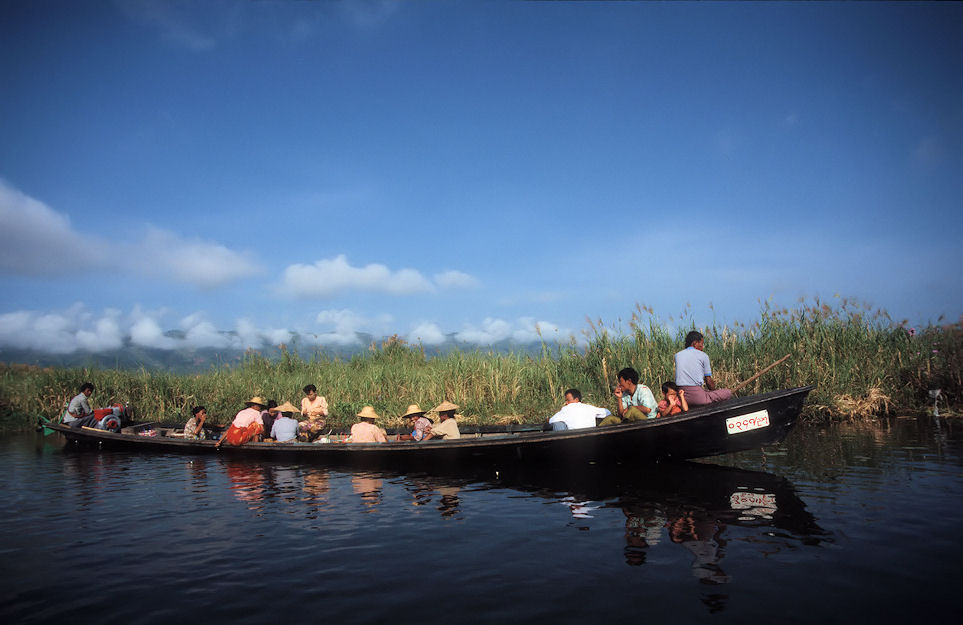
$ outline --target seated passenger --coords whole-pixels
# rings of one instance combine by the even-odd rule
[[[206,433],[203,428],[207,415],[205,406],[197,406],[192,409],[192,416],[187,422],[184,427],[184,439],[202,440],[206,438]]]
[[[349,442],[354,443],[386,443],[387,439],[384,432],[380,428],[373,423],[380,418],[372,406],[364,406],[357,415],[362,420],[352,426],[350,436]]]
[[[398,436],[397,440],[410,440],[419,441],[423,440],[426,435],[426,431],[432,427],[432,421],[425,417],[425,411],[420,409],[417,404],[408,405],[407,412],[401,417],[409,420],[409,424],[412,429],[410,434],[402,434]]]
[[[277,413],[277,402],[270,398],[267,402],[266,408],[261,411],[261,420],[265,435],[270,436],[274,420]]]
[[[296,440],[299,427],[299,422],[292,416],[298,412],[297,408],[288,401],[283,404],[275,408],[276,416],[273,421],[270,437],[278,442],[290,442]]]
[[[569,430],[595,427],[598,419],[602,419],[611,414],[608,410],[581,402],[581,392],[575,388],[566,390],[565,395],[565,403],[560,411],[547,420],[553,426],[553,430]]]
[[[217,442],[215,447],[219,448],[225,441],[234,446],[239,446],[256,439],[263,431],[263,424],[261,420],[261,411],[266,408],[266,401],[256,395],[246,403],[246,408],[238,412],[229,428]]]
[[[655,418],[657,414],[657,403],[651,390],[643,384],[639,384],[639,374],[632,368],[628,367],[621,370],[618,374],[618,383],[614,392],[617,399],[617,413],[605,418],[599,425],[603,426]]]
[[[301,422],[300,429],[306,440],[310,440],[316,437],[323,430],[328,412],[328,405],[325,397],[318,395],[316,385],[310,384],[305,386],[303,390],[306,396],[302,398],[301,407],[301,414],[307,419]]]
[[[423,440],[437,439],[452,440],[460,438],[460,433],[455,418],[455,411],[460,407],[446,400],[434,409],[438,413],[439,423],[432,425],[428,430]]]
[[[685,395],[685,391],[681,389],[673,382],[667,381],[662,386],[663,400],[659,402],[657,409],[659,417],[669,416],[689,411],[688,404]]]
[[[717,389],[713,379],[708,356],[704,352],[704,338],[702,334],[696,331],[690,331],[685,338],[685,349],[675,354],[675,384],[687,393],[687,403],[693,407],[701,406],[733,398],[733,393],[728,389]]]
[[[87,381],[80,386],[78,395],[71,399],[62,420],[64,424],[69,424],[77,420],[94,415],[93,411],[89,403],[89,398],[92,394],[95,386]]]

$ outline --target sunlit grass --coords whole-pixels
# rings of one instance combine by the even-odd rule
[[[193,405],[205,405],[215,422],[226,423],[252,395],[300,404],[302,386],[313,382],[328,399],[332,426],[351,424],[363,404],[374,405],[388,427],[401,426],[400,416],[411,402],[428,409],[447,399],[459,404],[462,423],[540,422],[559,408],[565,388],[579,387],[586,402],[613,408],[612,386],[617,370],[631,365],[658,396],[660,384],[674,376],[673,354],[683,347],[684,334],[693,327],[687,311],[667,324],[647,308],[639,307],[619,331],[598,321],[589,321],[585,334],[586,344],[544,345],[538,355],[457,350],[442,356],[426,357],[423,350],[394,336],[345,361],[320,354],[306,360],[285,350],[275,362],[250,351],[240,365],[216,367],[201,375],[138,370],[39,368],[21,365],[0,365],[0,426],[8,429],[29,426],[40,415],[55,417],[84,380],[96,384],[95,404],[130,403],[140,418],[171,422],[185,420]],[[832,304],[801,301],[794,309],[773,309],[764,301],[759,319],[753,323],[702,327],[716,380],[723,386],[734,386],[785,355],[792,357],[742,390],[740,396],[808,384],[816,385],[804,413],[807,419],[864,417],[885,412],[908,412],[932,406],[927,390],[941,388],[950,408],[957,405],[962,391],[963,335],[960,324],[932,325],[915,331],[879,312],[840,298]],[[675,333],[667,329],[669,323],[680,328]]]

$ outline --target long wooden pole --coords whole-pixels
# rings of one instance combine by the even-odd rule
[[[782,358],[757,373],[743,382],[730,389],[733,393],[743,388],[778,365],[786,360],[790,357],[789,353]]]

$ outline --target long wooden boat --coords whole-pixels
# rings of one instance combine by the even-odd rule
[[[813,387],[808,386],[734,399],[673,416],[612,426],[563,431],[546,431],[543,425],[463,427],[461,440],[349,444],[340,442],[318,443],[298,443],[256,442],[237,447],[226,445],[216,448],[214,441],[187,440],[169,436],[174,430],[155,423],[137,423],[124,428],[118,433],[90,428],[74,428],[61,424],[47,424],[49,428],[61,432],[71,443],[166,452],[215,453],[231,456],[282,458],[291,461],[315,462],[349,466],[442,469],[470,462],[483,462],[492,464],[521,462],[625,464],[697,458],[753,449],[782,442],[797,420],[806,397]]]

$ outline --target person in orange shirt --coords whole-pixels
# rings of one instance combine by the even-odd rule
[[[380,417],[375,411],[372,406],[364,406],[357,415],[362,420],[352,426],[350,436],[349,442],[354,443],[386,443],[387,439],[384,432],[377,426],[373,423]]]

